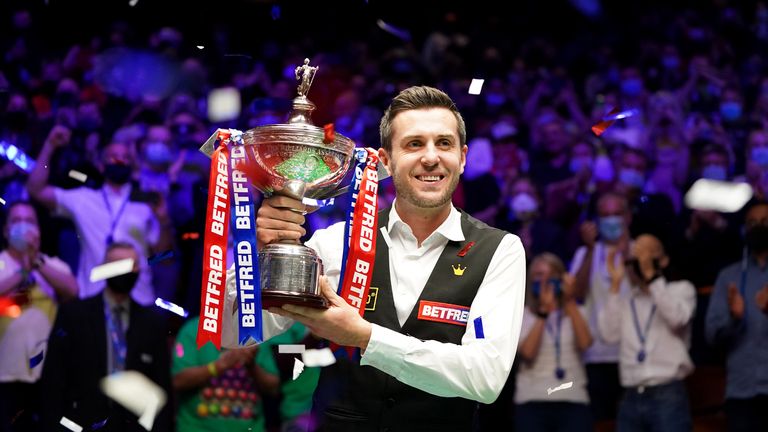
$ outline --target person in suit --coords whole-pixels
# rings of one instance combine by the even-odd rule
[[[109,278],[102,293],[64,305],[60,308],[49,338],[49,348],[42,376],[42,419],[45,431],[66,430],[59,424],[62,416],[85,428],[102,423],[104,431],[145,431],[137,422],[137,417],[103,395],[99,387],[101,379],[111,374],[125,370],[134,370],[146,376],[170,394],[170,361],[165,320],[150,309],[140,305],[129,297],[139,275],[139,256],[133,245],[126,243],[113,243],[107,249],[105,263],[131,258],[134,263],[132,272]],[[153,431],[171,431],[171,421],[169,403],[159,413],[154,423]]]

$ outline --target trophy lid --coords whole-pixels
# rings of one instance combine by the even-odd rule
[[[292,124],[304,124],[313,125],[311,118],[311,113],[316,109],[316,105],[307,98],[307,95],[311,86],[318,68],[317,66],[309,66],[309,59],[305,58],[302,66],[297,66],[295,70],[295,78],[301,82],[297,88],[298,96],[292,101],[292,110],[288,117],[287,123]]]

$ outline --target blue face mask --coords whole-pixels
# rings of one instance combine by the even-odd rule
[[[602,239],[608,241],[616,241],[621,237],[624,231],[624,219],[620,216],[608,216],[599,218],[598,225],[599,234]]]
[[[645,179],[644,175],[640,171],[633,169],[626,168],[622,168],[619,172],[619,181],[624,184],[637,189],[641,189],[645,183]]]
[[[707,179],[713,180],[724,181],[727,179],[727,173],[725,167],[718,165],[714,164],[710,164],[703,167],[701,172],[702,178]]]
[[[629,78],[631,79],[626,79],[622,81],[620,85],[622,93],[628,96],[638,96],[642,91],[642,81],[638,79],[634,78]]]
[[[39,231],[37,226],[29,222],[23,221],[12,223],[9,228],[8,241],[10,246],[17,251],[27,251],[31,245],[27,241],[28,233]]]
[[[560,279],[552,278],[545,282],[553,285],[554,293],[556,297],[560,296],[562,292],[562,280]],[[533,281],[531,285],[532,293],[535,297],[539,297],[541,292],[542,285],[542,281]]]
[[[662,58],[662,65],[667,69],[676,69],[679,65],[679,59],[675,56],[666,56]]]
[[[577,157],[570,160],[569,167],[571,172],[575,173],[579,172],[583,170],[588,170],[592,168],[593,162],[592,158],[588,157]]]
[[[147,144],[144,152],[146,158],[149,163],[159,165],[170,163],[172,159],[171,151],[165,143],[161,142],[155,142]]]
[[[768,168],[768,147],[757,147],[752,149],[751,154],[751,160],[758,164],[761,168]]]
[[[740,118],[742,114],[742,108],[740,103],[736,102],[723,102],[720,106],[720,113],[723,118],[728,121],[732,121],[736,120]]]

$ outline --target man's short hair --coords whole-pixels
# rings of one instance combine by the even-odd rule
[[[456,118],[458,127],[458,133],[460,140],[460,145],[466,145],[466,126],[464,120],[452,99],[444,92],[436,88],[425,86],[413,86],[402,91],[394,98],[389,106],[384,113],[380,123],[380,139],[382,148],[389,153],[392,149],[392,123],[395,117],[401,112],[419,109],[440,108],[445,108],[450,110]]]

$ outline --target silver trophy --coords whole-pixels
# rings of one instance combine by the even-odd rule
[[[354,141],[336,132],[331,142],[324,142],[325,130],[312,124],[311,115],[316,106],[306,97],[318,67],[309,65],[309,59],[305,59],[303,65],[296,68],[295,75],[299,81],[298,95],[293,101],[292,110],[286,123],[261,126],[247,131],[242,136],[245,148],[248,177],[254,187],[266,195],[280,194],[299,200],[306,198],[323,199],[338,195],[338,186],[350,168],[354,152]],[[284,240],[264,247],[258,254],[261,281],[262,305],[264,309],[289,303],[322,308],[327,306],[327,302],[320,292],[319,277],[323,272],[322,261],[312,249],[294,241]],[[200,150],[210,155],[213,151],[213,146],[205,146]]]

